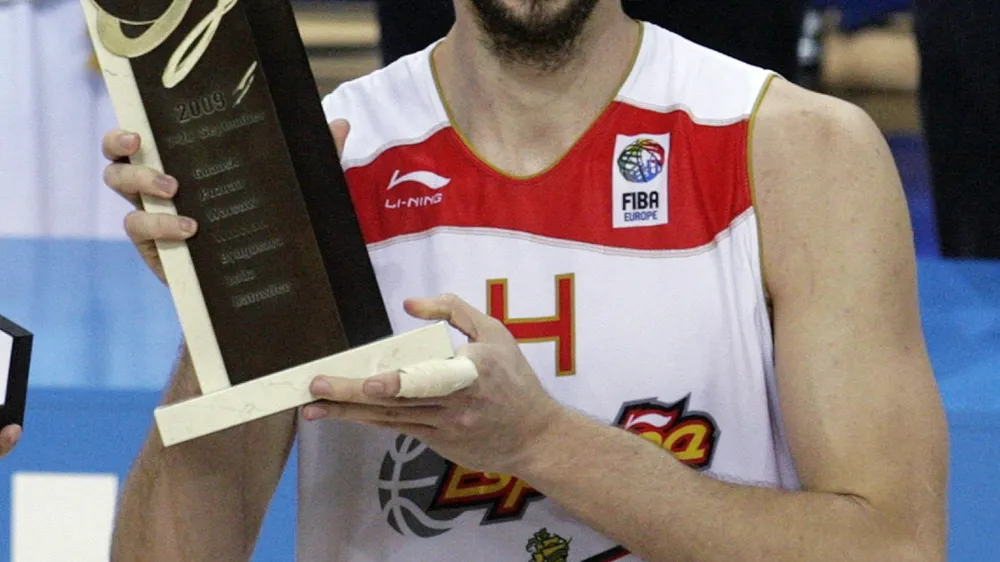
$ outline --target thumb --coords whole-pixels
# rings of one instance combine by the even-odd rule
[[[338,158],[342,158],[343,152],[347,137],[350,131],[350,124],[345,119],[335,119],[330,125],[330,130],[333,136],[338,154]]]
[[[1,429],[0,432],[0,457],[2,457],[11,451],[20,439],[21,435],[21,427],[16,425],[11,425]]]
[[[473,307],[455,295],[447,294],[435,298],[409,299],[404,302],[404,307],[407,313],[414,317],[426,320],[444,320],[467,336],[473,342],[490,341],[495,341],[509,335],[503,324]]]

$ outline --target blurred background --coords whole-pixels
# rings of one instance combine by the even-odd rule
[[[99,139],[116,124],[101,78],[92,66],[90,45],[78,0],[0,0],[0,312],[36,333],[25,436],[13,454],[0,461],[0,559],[21,562],[105,560],[117,490],[141,444],[178,349],[180,333],[167,291],[146,271],[122,233],[122,218],[129,208],[102,186]],[[667,27],[752,63],[767,64],[804,86],[850,100],[866,109],[884,131],[899,166],[911,211],[918,260],[923,322],[951,428],[950,561],[1000,561],[1000,283],[1000,59],[1000,4],[995,0],[944,1],[872,0],[815,1],[625,0],[639,17],[662,17]],[[293,1],[321,94],[438,38],[451,25],[448,0],[320,1]],[[294,454],[266,523],[255,560],[289,560],[293,551],[295,519]],[[880,451],[857,451],[878,463]]]

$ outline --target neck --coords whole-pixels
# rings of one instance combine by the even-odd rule
[[[640,30],[638,24],[624,15],[618,1],[600,1],[564,61],[556,67],[543,68],[536,65],[521,64],[496,55],[468,5],[463,2],[456,2],[456,25],[433,55],[441,89],[455,126],[460,130],[474,150],[503,171],[517,175],[530,175],[546,168],[569,148],[599,115],[616,93],[633,60]]]

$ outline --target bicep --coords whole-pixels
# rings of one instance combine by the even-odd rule
[[[942,529],[947,457],[947,435],[941,403],[925,349],[917,302],[914,252],[907,208],[889,149],[871,121],[857,110],[833,105],[834,117],[823,115],[811,118],[801,153],[777,159],[767,156],[790,151],[787,136],[795,134],[795,125],[773,135],[784,142],[772,144],[763,130],[762,181],[759,194],[766,277],[773,300],[775,356],[782,416],[796,467],[805,490],[855,496],[878,512],[897,520],[905,531]],[[796,162],[794,172],[776,163]]]

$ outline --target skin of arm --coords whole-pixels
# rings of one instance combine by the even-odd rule
[[[268,505],[280,479],[292,445],[295,432],[295,412],[286,412],[165,449],[154,426],[126,480],[119,504],[113,536],[111,561],[119,562],[197,560],[237,561],[250,559]],[[196,396],[200,393],[188,355],[185,349],[165,395],[164,403],[172,403]]]
[[[575,516],[650,561],[731,561],[735,560],[808,561],[936,561],[945,560],[948,438],[943,408],[925,348],[918,309],[912,236],[901,184],[886,142],[871,120],[858,108],[775,80],[761,105],[753,132],[752,155],[757,206],[762,233],[764,271],[773,306],[776,369],[783,418],[802,491],[784,491],[722,483],[695,472],[638,437],[570,412],[561,415],[550,429],[535,439],[516,473]],[[618,459],[609,470],[606,458]]]

